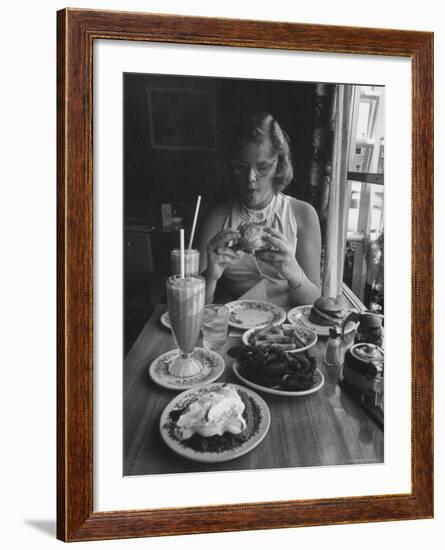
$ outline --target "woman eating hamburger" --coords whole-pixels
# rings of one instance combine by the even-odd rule
[[[206,281],[206,302],[213,302],[216,290],[227,299],[237,299],[260,281],[265,280],[269,300],[283,307],[312,303],[320,296],[320,266],[321,238],[318,217],[313,206],[282,193],[293,177],[288,138],[272,115],[264,112],[246,114],[236,125],[230,144],[230,166],[237,194],[228,202],[217,207],[205,222],[200,236],[201,268]]]

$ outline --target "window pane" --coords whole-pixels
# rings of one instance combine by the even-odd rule
[[[362,139],[366,139],[368,135],[368,128],[370,112],[370,106],[371,106],[369,102],[361,102],[359,108],[358,120],[357,127],[357,132],[356,136],[358,140]]]
[[[354,120],[355,130],[352,135],[353,140],[349,162],[349,171],[354,172],[383,173],[384,143],[384,108],[385,88],[381,86],[358,86],[357,93],[354,104]]]
[[[371,190],[371,220],[370,229],[371,233],[376,233],[377,235],[383,231],[383,186],[375,184],[370,184]]]
[[[347,231],[357,232],[357,228],[359,212],[360,201],[362,185],[360,182],[351,182],[351,198],[350,202],[348,218]]]

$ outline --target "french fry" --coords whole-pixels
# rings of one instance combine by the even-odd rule
[[[271,345],[272,348],[277,349],[283,351],[289,351],[295,348],[294,344],[283,344],[275,343]]]
[[[283,339],[283,335],[277,334],[269,334],[257,341],[273,343],[271,342],[281,342]]]
[[[275,349],[287,351],[297,350],[300,348],[305,347],[308,343],[307,333],[303,329],[296,326],[278,326],[268,325],[254,332],[253,333],[249,340],[249,344],[262,349],[269,347],[275,347],[281,345]]]
[[[306,341],[301,338],[295,331],[294,334],[295,338],[300,345],[301,343],[301,347],[304,347],[306,345]]]
[[[257,348],[264,349],[271,348],[272,344],[270,342],[264,341],[257,341],[255,345],[256,345]]]
[[[255,332],[254,335],[256,338],[257,339],[262,338],[260,337],[264,336],[269,332],[271,328],[275,328],[268,325],[267,326]]]

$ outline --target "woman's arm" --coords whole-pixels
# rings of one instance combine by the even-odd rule
[[[312,303],[320,296],[320,265],[321,241],[320,228],[316,211],[308,204],[292,198],[292,207],[298,224],[296,252],[294,256],[294,243],[289,241],[284,235],[274,228],[266,228],[267,238],[273,249],[256,252],[258,258],[270,264],[276,269],[280,276],[288,281],[291,305],[307,304]]]
[[[295,275],[289,282],[290,297],[292,303],[307,304],[313,303],[321,294],[320,287],[321,233],[318,215],[315,209],[308,203],[291,198],[291,205],[298,224],[296,259],[301,269],[301,273],[295,273]]]
[[[222,216],[217,214],[219,212],[212,212],[204,222],[199,234],[198,244],[200,255],[200,273],[205,279],[205,303],[212,303],[213,301],[217,283],[217,279],[211,276],[207,270],[207,247],[210,240],[221,229]]]
[[[224,206],[216,209],[205,221],[200,232],[198,243],[200,254],[200,269],[201,275],[206,279],[206,303],[213,302],[215,292],[218,280],[220,279],[227,265],[238,262],[240,258],[241,252],[235,252],[227,246],[232,240],[235,244],[239,237],[238,231],[230,229],[221,230],[225,216],[225,211]]]

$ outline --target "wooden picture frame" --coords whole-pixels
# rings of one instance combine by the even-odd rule
[[[73,541],[277,528],[316,525],[428,518],[433,516],[433,247],[433,34],[428,32],[344,27],[116,12],[65,9],[57,13],[58,47],[57,61],[58,157],[58,297],[57,538],[66,541]],[[98,39],[265,48],[313,52],[331,52],[405,57],[411,60],[412,72],[412,355],[411,493],[393,494],[178,508],[116,511],[111,512],[93,511],[93,159],[92,154],[93,132],[93,42]]]

